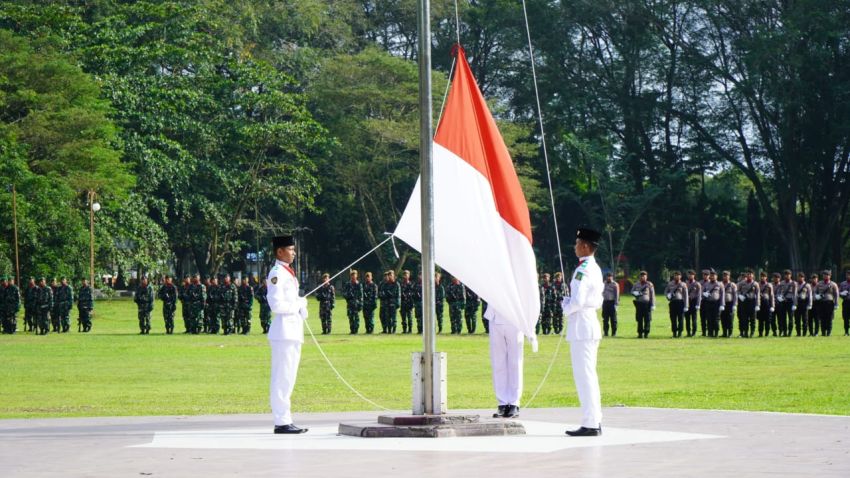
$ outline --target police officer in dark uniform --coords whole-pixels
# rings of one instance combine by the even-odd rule
[[[602,307],[603,329],[604,336],[609,336],[609,327],[612,337],[616,336],[617,330],[617,308],[619,304],[619,298],[620,294],[619,285],[614,279],[613,273],[607,272],[603,289],[603,302]]]
[[[639,281],[632,288],[631,293],[635,298],[633,302],[635,306],[638,338],[647,338],[650,331],[651,321],[651,313],[655,308],[655,296],[654,285],[648,279],[648,275],[646,271],[639,271]]]
[[[725,289],[723,284],[717,281],[717,275],[715,269],[710,269],[709,272],[708,280],[703,287],[702,297],[703,297],[701,304],[705,319],[706,325],[706,333],[708,337],[718,338],[720,315],[725,310]]]
[[[696,272],[688,269],[686,287],[687,285],[689,306],[684,318],[687,337],[693,337],[697,332],[697,317],[698,311],[701,315],[702,288],[701,283],[696,280]]]
[[[755,327],[755,319],[756,315],[760,310],[760,288],[759,283],[754,280],[754,273],[752,269],[745,270],[745,278],[737,285],[737,289],[739,300],[738,312],[739,326],[739,335],[744,338],[751,337]]]
[[[703,309],[703,301],[700,301],[700,328],[702,336],[706,336],[708,331],[707,322],[707,316]],[[702,291],[702,297],[705,298],[705,288],[709,281],[710,269],[702,269],[702,279],[699,283]]]
[[[813,306],[811,286],[806,281],[805,273],[799,272],[797,278],[797,300],[796,309],[794,315],[794,323],[797,329],[797,336],[805,336],[808,332],[809,315]]]
[[[678,271],[673,272],[673,280],[669,282],[665,290],[665,294],[668,300],[669,317],[671,322],[671,329],[673,338],[681,338],[684,327],[684,316],[689,307],[689,300],[688,287],[682,280],[682,274]]]
[[[764,271],[760,273],[759,291],[760,289],[759,304],[759,311],[757,314],[759,337],[768,336],[772,330],[773,336],[776,336],[777,329],[774,318],[775,314],[775,306],[774,285],[768,280],[768,273]],[[775,273],[775,281],[778,282],[779,274]]]
[[[850,270],[847,270],[845,274],[845,280],[839,286],[839,295],[842,299],[842,314],[845,336],[850,336]]]
[[[787,269],[783,271],[783,280],[774,286],[774,295],[776,302],[776,316],[778,332],[780,336],[786,337],[790,336],[793,329],[795,312],[797,307],[797,292],[798,284],[793,280],[791,270]]]
[[[731,338],[733,333],[733,326],[735,313],[738,303],[737,285],[731,279],[731,275],[730,271],[722,271],[722,284],[724,288],[724,295],[725,301],[721,313],[722,336],[725,338]]]
[[[822,335],[827,336],[831,335],[834,313],[837,309],[839,304],[839,288],[837,284],[831,280],[831,270],[824,270],[822,273],[822,281],[818,282],[814,288],[813,295],[815,302],[815,312],[812,320],[815,324],[819,323]],[[812,336],[816,335],[817,326],[814,325],[815,332]]]

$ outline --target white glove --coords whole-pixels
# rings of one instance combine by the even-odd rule
[[[817,300],[821,300],[822,296],[821,294],[815,294],[815,299]]]
[[[755,312],[759,312],[760,311],[760,307],[758,306],[755,307]]]
[[[774,312],[774,307],[771,307],[770,310],[770,312]]]
[[[780,295],[781,296],[777,296],[776,299],[779,302],[784,302],[784,297]]]
[[[791,310],[794,311],[795,311],[797,307],[794,305],[792,305]]]
[[[651,306],[651,310],[653,311],[657,308],[654,306],[655,305]]]
[[[670,300],[672,299],[672,295],[673,294],[669,293],[667,294],[666,295],[667,299]]]
[[[721,305],[719,308],[719,311],[722,312],[725,310],[725,307]]]
[[[570,303],[571,298],[569,297],[564,297],[562,300],[561,305],[562,309],[566,309]]]
[[[702,293],[703,297],[708,298],[710,296],[709,292],[704,292]]]
[[[685,307],[683,311],[684,312],[686,313],[689,310],[688,307]]]
[[[846,290],[842,291],[841,291],[839,295],[843,297],[849,296],[848,295],[848,291]]]
[[[308,298],[301,296],[303,297],[298,297],[297,301],[299,309],[304,308],[306,309],[308,304],[307,299]]]
[[[639,297],[641,295],[640,291],[634,290],[633,292],[632,290],[632,295],[636,297]]]
[[[302,307],[298,312],[302,320],[306,320],[308,317],[308,311],[306,307]]]

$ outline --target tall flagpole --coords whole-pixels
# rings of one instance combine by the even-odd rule
[[[422,246],[421,256],[422,264],[423,336],[423,355],[422,371],[424,403],[424,414],[440,414],[441,405],[434,400],[434,355],[436,351],[435,308],[435,277],[433,224],[434,220],[433,204],[432,117],[431,58],[430,0],[419,0],[418,25],[419,104],[420,110],[420,156],[421,178],[421,198],[422,212],[421,216]]]
[[[16,192],[16,187],[13,182],[11,191],[12,193],[13,221],[14,236],[15,254],[15,258],[16,278],[15,283],[20,289],[21,283],[19,257],[17,217]]]

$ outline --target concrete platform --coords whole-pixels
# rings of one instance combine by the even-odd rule
[[[483,419],[477,414],[420,415],[401,414],[399,415],[381,415],[377,417],[377,421],[355,422],[344,422],[339,424],[338,431],[339,435],[363,438],[439,438],[524,435],[525,430],[522,424],[517,421],[500,419]]]
[[[374,421],[377,413],[296,414],[296,424],[311,428],[308,434],[295,436],[273,435],[269,415],[8,420],[0,421],[0,477],[252,476],[345,477],[374,476],[412,477],[427,476],[502,476],[633,477],[720,477],[731,476],[850,477],[850,417],[765,413],[627,408],[606,408],[602,437],[576,438],[564,436],[564,430],[578,425],[578,409],[523,409],[521,421],[528,435],[514,436],[446,438],[386,438],[366,439],[338,435],[337,428],[340,422]],[[457,411],[487,415],[489,410]]]

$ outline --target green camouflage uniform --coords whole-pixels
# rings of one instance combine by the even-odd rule
[[[218,289],[218,315],[224,335],[235,333],[234,318],[234,313],[238,305],[239,293],[235,284],[232,283],[228,284],[221,284]]]
[[[246,335],[250,333],[251,323],[251,318],[254,299],[254,292],[251,286],[247,284],[244,284],[238,287],[238,304],[236,314],[236,325],[237,329],[241,334]]]
[[[400,292],[401,296],[400,307],[400,311],[403,333],[408,334],[412,332],[412,327],[414,303],[413,297],[414,293],[413,288],[414,286],[413,281],[407,280],[403,280],[400,284]]]
[[[331,333],[332,321],[332,311],[335,305],[335,290],[332,284],[328,283],[320,287],[316,293],[316,298],[319,303],[319,313],[322,329],[322,334],[326,335]]]
[[[401,297],[401,287],[397,281],[383,281],[379,288],[380,310],[380,316],[383,333],[388,334],[395,334],[397,326],[397,317],[396,312],[400,305]]]
[[[173,334],[174,328],[174,317],[176,312],[178,291],[176,286],[173,284],[163,284],[160,288],[157,295],[159,299],[163,301],[163,316],[165,324],[166,334]]]
[[[61,328],[61,324],[60,319],[61,316],[60,311],[60,303],[58,297],[59,284],[54,281],[50,286],[52,294],[52,304],[50,312],[50,321],[52,326],[53,332],[60,332]]]
[[[51,287],[45,284],[44,286],[39,286],[36,298],[37,310],[37,323],[39,335],[45,335],[49,333],[51,324],[51,312],[54,306],[53,296],[53,292]]]
[[[417,333],[422,335],[423,329],[423,314],[422,293],[423,295],[421,279],[414,283],[412,289],[413,293],[413,297],[414,313],[417,325]]]
[[[437,327],[438,333],[442,332],[443,325],[444,305],[445,300],[446,296],[446,288],[439,283],[436,283],[435,288],[435,311],[437,323]]]
[[[271,323],[271,310],[267,300],[268,289],[264,281],[256,290],[255,295],[257,301],[260,307],[260,320],[264,335],[268,333]]]
[[[541,302],[541,316],[540,325],[542,330],[542,334],[547,335],[551,333],[552,327],[552,303],[554,299],[554,292],[551,283],[543,281],[540,286]]]
[[[213,325],[216,315],[215,311],[217,291],[216,290],[218,286],[208,281],[207,282],[204,287],[205,293],[205,297],[203,315],[203,329],[204,333],[218,333],[218,325],[217,323],[214,329]]]
[[[92,325],[92,312],[94,308],[94,301],[91,287],[87,285],[80,287],[77,297],[77,304],[79,316],[78,321],[82,332],[90,332]]]
[[[561,304],[566,294],[566,286],[563,281],[555,280],[552,284],[553,297],[551,307],[551,313],[553,330],[555,334],[560,334],[563,329],[563,312]]]
[[[346,284],[343,291],[343,295],[346,301],[347,309],[347,313],[350,329],[350,334],[357,334],[359,331],[359,315],[360,311],[363,307],[364,297],[364,290],[363,285],[358,281],[351,281]]]
[[[201,283],[193,283],[188,287],[187,298],[189,304],[190,318],[189,322],[191,334],[198,334],[206,328],[204,322],[206,307],[207,295],[205,286]]]
[[[465,317],[467,330],[469,334],[474,334],[477,326],[477,314],[480,304],[480,300],[476,293],[469,288],[465,287],[466,298],[465,307]]]
[[[73,289],[70,285],[62,284],[58,289],[56,299],[58,304],[59,318],[61,326],[61,331],[66,334],[70,329],[70,313],[73,307],[74,299],[74,294]]]
[[[38,291],[38,287],[32,280],[25,291],[25,317],[24,317],[26,329],[27,331],[32,332],[37,330],[37,324],[38,308],[37,303]]]
[[[463,284],[453,282],[447,287],[446,294],[446,298],[449,305],[450,318],[451,334],[460,334],[462,331],[462,315],[465,305],[465,296]]]
[[[185,330],[184,333],[189,333],[192,327],[190,326],[191,319],[188,289],[192,286],[184,282],[178,288],[178,299],[181,304],[181,312]]]
[[[152,286],[149,283],[147,286],[139,285],[135,294],[134,301],[138,307],[138,318],[140,330],[140,334],[149,334],[150,328],[151,313],[154,309],[154,291]]]
[[[374,330],[374,312],[377,307],[378,295],[378,285],[374,282],[363,282],[363,313],[365,329],[366,334],[372,334]]]
[[[0,290],[0,317],[2,317],[2,327],[3,333],[12,334],[16,333],[17,321],[16,314],[19,312],[21,303],[20,293],[18,287],[11,280],[8,285]]]

